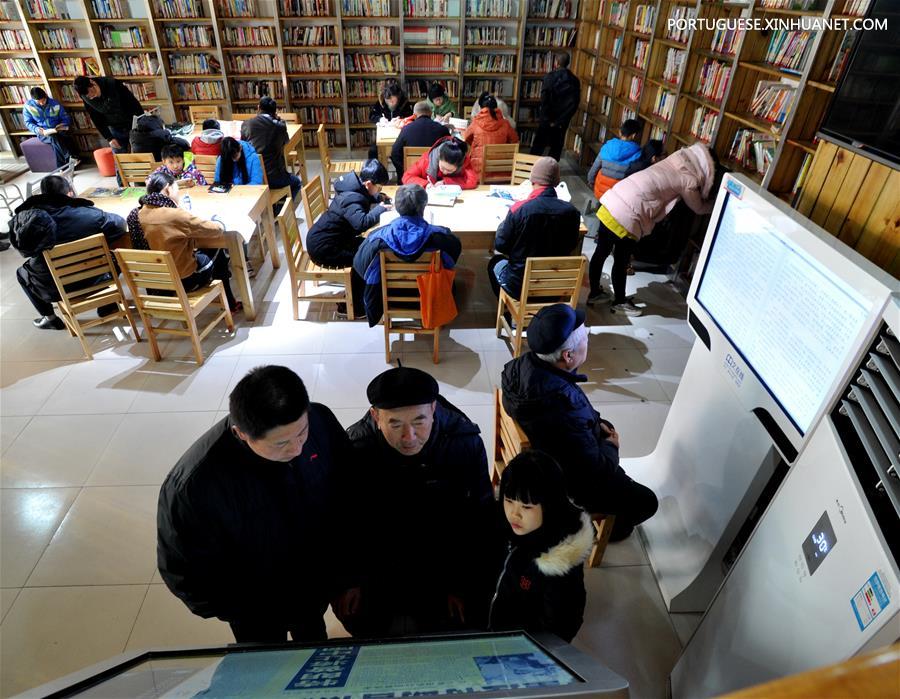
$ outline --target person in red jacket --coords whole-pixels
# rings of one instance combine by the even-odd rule
[[[414,165],[404,173],[402,180],[403,184],[418,184],[426,188],[438,184],[457,185],[464,189],[475,189],[478,185],[479,173],[473,168],[466,143],[450,135],[437,141],[428,152],[424,153]]]
[[[224,135],[220,128],[219,122],[214,119],[208,119],[203,122],[202,126],[203,130],[199,136],[194,137],[191,143],[191,150],[194,155],[210,155],[218,157],[221,151],[221,146]]]
[[[472,148],[472,164],[475,171],[480,174],[483,168],[484,146],[490,144],[514,144],[519,143],[519,137],[516,131],[500,111],[496,98],[485,91],[479,98],[478,103],[481,108],[465,132],[464,139]]]

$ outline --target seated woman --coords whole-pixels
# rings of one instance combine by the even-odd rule
[[[376,125],[382,118],[390,121],[396,118],[403,119],[412,116],[412,106],[409,101],[399,82],[395,79],[389,79],[385,84],[378,102],[370,108],[370,121]]]
[[[480,175],[482,171],[484,146],[490,144],[519,144],[519,137],[516,131],[503,116],[499,109],[496,98],[484,91],[479,98],[478,103],[481,108],[478,113],[472,120],[464,135],[464,139],[472,149],[472,164],[475,171]]]
[[[451,117],[456,116],[456,105],[447,95],[444,87],[439,82],[433,82],[428,89],[428,101],[432,108],[432,113],[435,119],[447,123]]]
[[[478,186],[479,174],[473,167],[468,152],[468,144],[450,135],[437,141],[434,146],[420,157],[404,174],[402,180],[403,184],[418,184],[426,188],[438,184],[457,185],[464,189],[473,189]]]
[[[264,185],[264,172],[258,153],[248,141],[238,140],[231,137],[225,137],[221,143],[221,151],[216,163],[215,182],[219,184],[246,185]]]
[[[178,182],[169,174],[157,171],[151,174],[147,183],[147,194],[139,200],[140,206],[130,213],[127,220],[134,248],[171,252],[186,293],[194,291],[208,285],[214,279],[222,280],[230,310],[234,313],[242,310],[242,304],[236,301],[229,284],[230,272],[228,254],[223,248],[226,244],[224,223],[216,214],[211,221],[204,220],[179,206],[180,198]]]

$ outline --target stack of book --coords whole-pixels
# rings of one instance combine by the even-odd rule
[[[666,54],[664,68],[662,78],[666,82],[676,85],[680,82],[686,62],[687,56],[687,52],[683,50],[672,48],[668,48]]]
[[[286,55],[286,69],[291,73],[340,73],[340,58],[339,54],[324,53],[295,54],[293,53]]]
[[[705,107],[698,106],[694,111],[690,126],[690,134],[707,144],[711,142],[718,120],[718,113]]]
[[[422,72],[431,73],[450,72],[454,72],[458,71],[459,65],[459,56],[454,54],[432,53],[425,53],[421,54],[406,54],[405,59],[406,71],[411,73]],[[469,56],[467,59],[467,66],[470,58],[481,58],[481,56]]]
[[[386,17],[391,16],[390,7],[390,0],[342,0],[342,15],[345,17]]]
[[[227,64],[229,71],[235,74],[257,74],[268,73],[275,74],[280,73],[280,64],[278,56],[270,54],[229,54],[227,58]]]
[[[503,26],[487,26],[483,27],[466,27],[466,45],[473,45],[486,46],[497,45],[504,46],[508,44],[507,35],[507,28]]]
[[[649,50],[649,41],[637,40],[635,44],[632,66],[640,70],[645,70],[650,51]]]
[[[607,66],[607,70],[605,82],[605,86],[611,89],[614,88],[617,71],[616,66]]]
[[[640,5],[636,7],[633,28],[636,33],[645,34],[651,34],[653,30],[654,8],[652,5]]]
[[[752,129],[739,129],[735,134],[730,147],[728,157],[746,168],[756,172],[761,175],[765,174],[774,157],[775,145],[775,137],[770,134],[765,134]]]
[[[728,81],[732,71],[732,66],[713,59],[706,58],[700,67],[697,88],[697,94],[714,102],[720,102],[724,96]]]
[[[676,95],[662,87],[658,87],[656,96],[653,103],[652,110],[653,114],[667,121],[671,119],[674,111],[676,100]]]
[[[774,124],[783,124],[797,90],[796,86],[774,81],[760,81],[757,87],[749,109],[750,113],[759,118]]]
[[[273,28],[262,26],[239,26],[227,25],[222,28],[222,41],[225,46],[236,47],[276,47],[275,34]]]
[[[310,26],[291,25],[283,27],[283,46],[336,46],[337,44],[333,26],[328,25],[322,26]]]
[[[730,28],[726,27],[717,27],[714,31],[711,49],[714,52],[730,56],[735,56],[736,48],[741,36],[742,30]]]
[[[113,49],[124,48],[142,48],[150,45],[150,41],[146,31],[141,27],[131,27],[127,29],[116,28],[110,25],[102,25],[100,28],[100,35],[103,48]]]
[[[801,72],[809,49],[812,32],[808,31],[791,31],[780,29],[772,33],[764,60],[768,63],[789,71],[799,73]]]
[[[638,116],[636,111],[634,109],[625,107],[627,108],[623,108],[621,117],[622,121],[630,119],[637,119]]]
[[[109,56],[109,64],[111,72],[115,76],[151,76],[157,74],[159,67],[156,57],[146,53],[140,54],[127,54],[123,55],[115,54]]]
[[[369,46],[373,45],[384,46],[396,45],[395,31],[393,27],[383,26],[366,26],[354,25],[343,28],[343,40],[345,45],[350,46]]]
[[[279,15],[287,17],[324,17],[333,16],[330,4],[330,0],[278,0]]]

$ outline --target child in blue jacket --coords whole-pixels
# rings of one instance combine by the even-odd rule
[[[623,122],[620,130],[621,138],[612,138],[603,145],[588,173],[588,182],[594,192],[595,197],[598,198],[617,181],[626,178],[630,164],[641,157],[640,137],[643,126],[639,120],[629,119]],[[597,175],[601,175],[599,183]]]
[[[259,155],[252,145],[247,141],[227,137],[222,140],[221,151],[216,163],[215,182],[222,184],[245,185],[264,185],[264,173]]]
[[[31,99],[27,101],[23,108],[23,116],[26,128],[44,143],[49,144],[53,147],[56,158],[57,168],[67,164],[70,158],[70,151],[68,140],[61,132],[68,130],[70,126],[70,118],[65,109],[59,102],[48,96],[44,89],[37,87],[30,89]],[[47,134],[46,130],[56,129],[57,133]]]

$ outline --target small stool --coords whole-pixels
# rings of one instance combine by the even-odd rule
[[[43,142],[35,136],[24,141],[20,145],[21,149],[29,168],[33,172],[51,172],[57,168],[55,151],[52,145]]]
[[[100,175],[104,177],[116,176],[115,160],[111,147],[105,147],[93,151],[93,155],[99,171]]]

